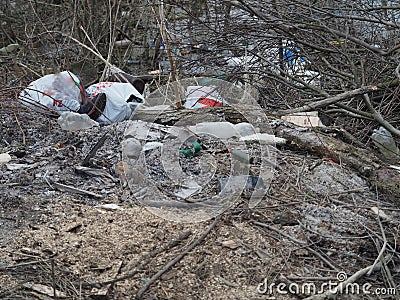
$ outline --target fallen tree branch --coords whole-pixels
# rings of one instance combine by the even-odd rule
[[[382,266],[381,262],[375,265],[373,265],[369,266],[358,271],[351,276],[346,280],[340,283],[337,287],[337,288],[329,290],[322,294],[319,294],[311,296],[305,299],[306,300],[317,300],[330,299],[335,298],[338,294],[341,295],[343,291],[345,291],[346,286],[356,281],[368,273],[379,270]],[[387,256],[384,260],[384,261],[388,261],[389,259]]]
[[[103,196],[95,193],[70,186],[62,184],[55,182],[51,182],[52,186],[59,190],[59,191],[66,192],[76,193],[82,195],[88,196],[96,198],[103,198]]]
[[[317,154],[322,157],[331,158],[341,162],[349,167],[354,169],[360,174],[366,177],[373,187],[376,187],[387,195],[392,197],[397,203],[400,198],[400,174],[395,170],[388,168],[370,151],[350,145],[340,140],[323,133],[309,130],[309,131],[299,130],[301,127],[293,125],[290,128],[284,125],[280,125],[275,130],[276,136],[284,138],[294,143],[300,148],[305,149]]]
[[[345,92],[319,101],[310,103],[298,108],[277,111],[276,113],[279,117],[280,116],[293,113],[304,112],[312,110],[314,110],[317,108],[325,107],[329,105],[334,104],[340,101],[351,98],[355,96],[364,94],[369,93],[373,91],[375,91],[379,88],[376,86],[367,86]]]
[[[199,109],[172,109],[174,108],[160,110],[144,109],[140,108],[135,110],[130,119],[165,125],[173,125],[179,122],[179,126],[194,125],[203,122],[218,122],[227,121],[236,124],[242,122],[249,122],[255,127],[259,127],[261,132],[270,132],[271,128],[269,124],[270,121],[276,119],[276,116],[270,114],[259,106],[243,105],[233,105],[235,106],[210,107]]]
[[[397,129],[384,119],[382,115],[374,108],[368,95],[366,94],[364,95],[363,96],[363,101],[364,103],[370,111],[372,116],[376,122],[377,122],[384,127],[391,133],[400,137],[400,130]]]

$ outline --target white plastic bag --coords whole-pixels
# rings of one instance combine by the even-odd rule
[[[50,113],[50,111],[54,111],[61,115],[65,111],[77,112],[82,104],[82,94],[86,94],[90,101],[100,93],[106,93],[106,105],[102,114],[96,121],[101,124],[109,124],[129,119],[132,113],[139,104],[138,102],[127,102],[133,95],[143,101],[144,97],[130,83],[110,82],[102,82],[89,86],[85,91],[83,88],[78,77],[71,72],[66,71],[59,73],[46,75],[33,82],[24,90],[19,94],[19,100],[24,104],[35,110],[45,113]]]
[[[37,111],[45,113],[49,113],[49,110],[54,111],[60,114],[65,111],[78,111],[82,101],[81,90],[79,89],[80,81],[78,77],[72,73],[67,71],[59,73],[46,75],[29,84],[27,88],[22,91],[19,96],[19,100],[24,104]]]
[[[95,121],[93,120],[86,114],[80,114],[73,112],[63,112],[59,118],[58,117],[57,121],[60,126],[62,130],[69,131],[75,131],[92,128],[92,127],[100,125]]]
[[[99,122],[101,124],[109,124],[115,122],[119,122],[128,119],[131,115],[133,111],[138,104],[137,102],[127,102],[132,95],[142,100],[144,99],[142,95],[129,83],[109,82],[100,82],[92,85],[86,89],[90,99],[94,98],[97,94],[101,93],[105,93],[107,99],[105,108],[102,115],[95,121]]]
[[[226,101],[220,96],[215,87],[209,86],[187,86],[187,92],[185,104],[185,108],[191,109],[208,107],[221,106],[225,105]]]

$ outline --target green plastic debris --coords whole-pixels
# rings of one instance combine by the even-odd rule
[[[184,154],[186,158],[195,156],[195,154],[196,156],[201,149],[202,151],[202,147],[200,143],[198,142],[192,142],[192,147],[189,149],[185,149],[179,150],[179,152]]]
[[[186,158],[191,157],[194,155],[193,151],[190,149],[182,149],[184,150],[179,150],[179,152],[184,154]]]
[[[193,146],[194,151],[195,149],[195,153],[196,153],[201,150],[202,150],[202,147],[200,143],[198,142],[193,142],[192,144]]]

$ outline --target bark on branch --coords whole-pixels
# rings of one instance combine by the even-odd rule
[[[340,101],[354,97],[360,95],[372,92],[373,91],[375,91],[379,88],[376,86],[366,86],[360,88],[345,92],[319,101],[310,103],[298,108],[291,109],[285,110],[281,110],[276,113],[279,117],[280,116],[293,113],[304,112],[312,110],[315,110],[316,108],[325,107],[329,105],[334,104]]]

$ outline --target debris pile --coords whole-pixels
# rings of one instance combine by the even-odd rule
[[[311,296],[316,292],[299,289],[297,295],[279,293],[275,288],[268,289],[270,283],[296,286],[313,285],[318,288],[330,281],[337,285],[356,273],[356,284],[370,284],[371,288],[396,288],[400,278],[398,238],[400,210],[349,166],[332,159],[321,157],[295,143],[276,144],[272,177],[260,182],[260,161],[251,158],[261,157],[262,144],[236,138],[229,147],[217,139],[198,132],[195,141],[182,134],[174,134],[171,124],[150,123],[143,121],[127,121],[75,132],[62,132],[55,120],[22,109],[16,114],[0,113],[1,122],[0,205],[0,298],[53,298],[55,293],[58,298],[140,299],[163,298],[236,299],[263,299],[274,296],[278,299],[294,299]],[[182,203],[196,209],[189,211],[192,218],[207,195],[218,195],[227,188],[234,155],[249,169],[249,177],[236,177],[240,185],[248,187],[251,193],[241,190],[233,202],[211,220],[199,217],[195,223],[169,221],[154,214],[153,208],[166,213],[171,211],[164,198],[167,194],[168,203]],[[134,163],[137,159],[143,159],[148,177],[155,186],[148,191],[162,191],[161,197],[143,199],[140,190],[147,188],[146,182],[132,181],[140,171]],[[178,164],[163,165],[162,152],[173,148]],[[251,206],[250,200],[254,192],[268,186],[268,190],[257,205]],[[167,170],[178,166],[185,175],[183,183],[175,181]],[[197,179],[203,176],[210,183],[199,190]],[[234,147],[236,141],[249,146],[245,149]],[[204,164],[204,158],[212,159],[212,164]],[[193,155],[187,155],[180,150],[191,150]],[[237,181],[228,184],[235,191]],[[218,176],[208,179],[210,172]]]

